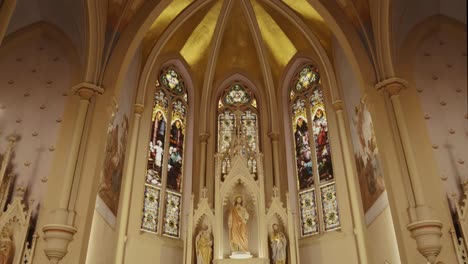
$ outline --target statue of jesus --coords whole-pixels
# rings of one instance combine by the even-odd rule
[[[234,201],[232,208],[230,210],[228,222],[230,239],[230,245],[232,252],[248,252],[247,222],[249,218],[249,214],[246,209],[243,205],[243,199],[241,196],[237,196]]]

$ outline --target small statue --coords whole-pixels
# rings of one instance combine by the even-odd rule
[[[0,237],[0,264],[11,264],[13,260],[14,252],[14,244],[12,240],[12,231],[7,227],[2,230]]]
[[[273,232],[271,235],[270,239],[272,252],[272,256],[273,264],[285,264],[286,262],[286,251],[287,241],[285,235],[279,230],[279,226],[277,224],[273,224],[272,229],[273,227]]]
[[[246,209],[243,205],[243,200],[242,196],[237,196],[234,201],[232,208],[230,210],[228,222],[230,242],[232,252],[248,252],[247,222],[249,218],[249,214]]]
[[[209,264],[211,263],[212,253],[212,247],[213,241],[210,233],[207,226],[205,225],[204,225],[196,237],[196,254],[197,264]]]

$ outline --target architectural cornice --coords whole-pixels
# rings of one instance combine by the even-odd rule
[[[384,80],[376,84],[375,87],[378,91],[383,90],[385,91],[391,96],[399,94],[400,92],[408,87],[408,82],[405,80],[401,78],[397,77],[393,77]]]
[[[344,108],[344,104],[342,100],[336,100],[332,103],[333,105],[333,107],[335,111],[342,111]]]
[[[141,115],[142,114],[144,109],[144,105],[142,104],[134,104],[134,113],[137,114]]]
[[[74,93],[78,95],[83,99],[89,100],[89,99],[95,95],[104,93],[104,88],[100,87],[91,83],[83,82],[72,87],[71,90]]]

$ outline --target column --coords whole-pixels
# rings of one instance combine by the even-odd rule
[[[8,28],[9,23],[14,12],[16,5],[17,0],[6,0],[2,2],[4,3],[0,3],[0,44],[2,43],[3,39]]]
[[[270,136],[272,147],[273,160],[274,180],[274,184],[278,189],[279,193],[281,193],[280,171],[279,166],[279,135],[281,135],[277,132],[272,132],[268,133],[269,138]]]
[[[92,97],[97,94],[102,94],[104,90],[100,87],[89,83],[81,83],[71,88],[74,93],[80,97],[79,105],[74,127],[72,137],[69,143],[69,155],[65,170],[63,177],[63,182],[61,186],[61,191],[59,195],[59,206],[54,212],[52,223],[43,226],[44,238],[46,245],[44,250],[51,263],[58,263],[66,255],[68,245],[77,231],[74,227],[74,208],[69,208],[70,197],[73,185],[80,147],[82,144],[82,140],[89,104]]]
[[[338,100],[332,103],[337,117],[338,129],[341,144],[348,189],[354,226],[354,232],[358,251],[359,263],[365,264],[368,263],[365,235],[365,226],[362,214],[361,214],[358,189],[359,187],[353,169],[352,161],[353,154],[350,148],[350,141],[347,134],[343,109],[343,104],[342,100]]]
[[[412,145],[405,119],[404,111],[401,103],[400,96],[408,85],[407,81],[397,77],[393,77],[379,83],[375,86],[379,90],[383,90],[390,98],[402,147],[404,154],[404,159],[407,166],[409,179],[416,206],[415,210],[416,214],[415,219],[410,218],[412,222],[406,227],[411,233],[412,237],[416,240],[418,247],[418,251],[431,263],[435,263],[442,247],[440,239],[442,234],[442,222],[437,220],[432,216],[429,208],[426,204],[421,181],[417,168]]]
[[[125,246],[127,238],[127,234],[129,217],[131,196],[133,186],[135,162],[136,160],[136,154],[140,124],[141,116],[144,109],[144,105],[140,104],[134,104],[134,113],[131,136],[129,143],[128,161],[125,172],[123,178],[123,183],[121,195],[122,195],[122,203],[121,207],[119,211],[119,219],[117,229],[117,243],[115,263],[120,264],[124,263],[125,250]]]
[[[200,161],[199,182],[200,180],[199,187],[199,193],[201,194],[204,187],[205,189],[206,185],[206,160],[207,142],[209,138],[209,134],[205,132],[206,133],[202,133],[199,135],[200,149]]]

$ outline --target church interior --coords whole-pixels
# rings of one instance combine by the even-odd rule
[[[468,125],[466,0],[47,0],[0,0],[0,264],[396,264],[468,264]]]

